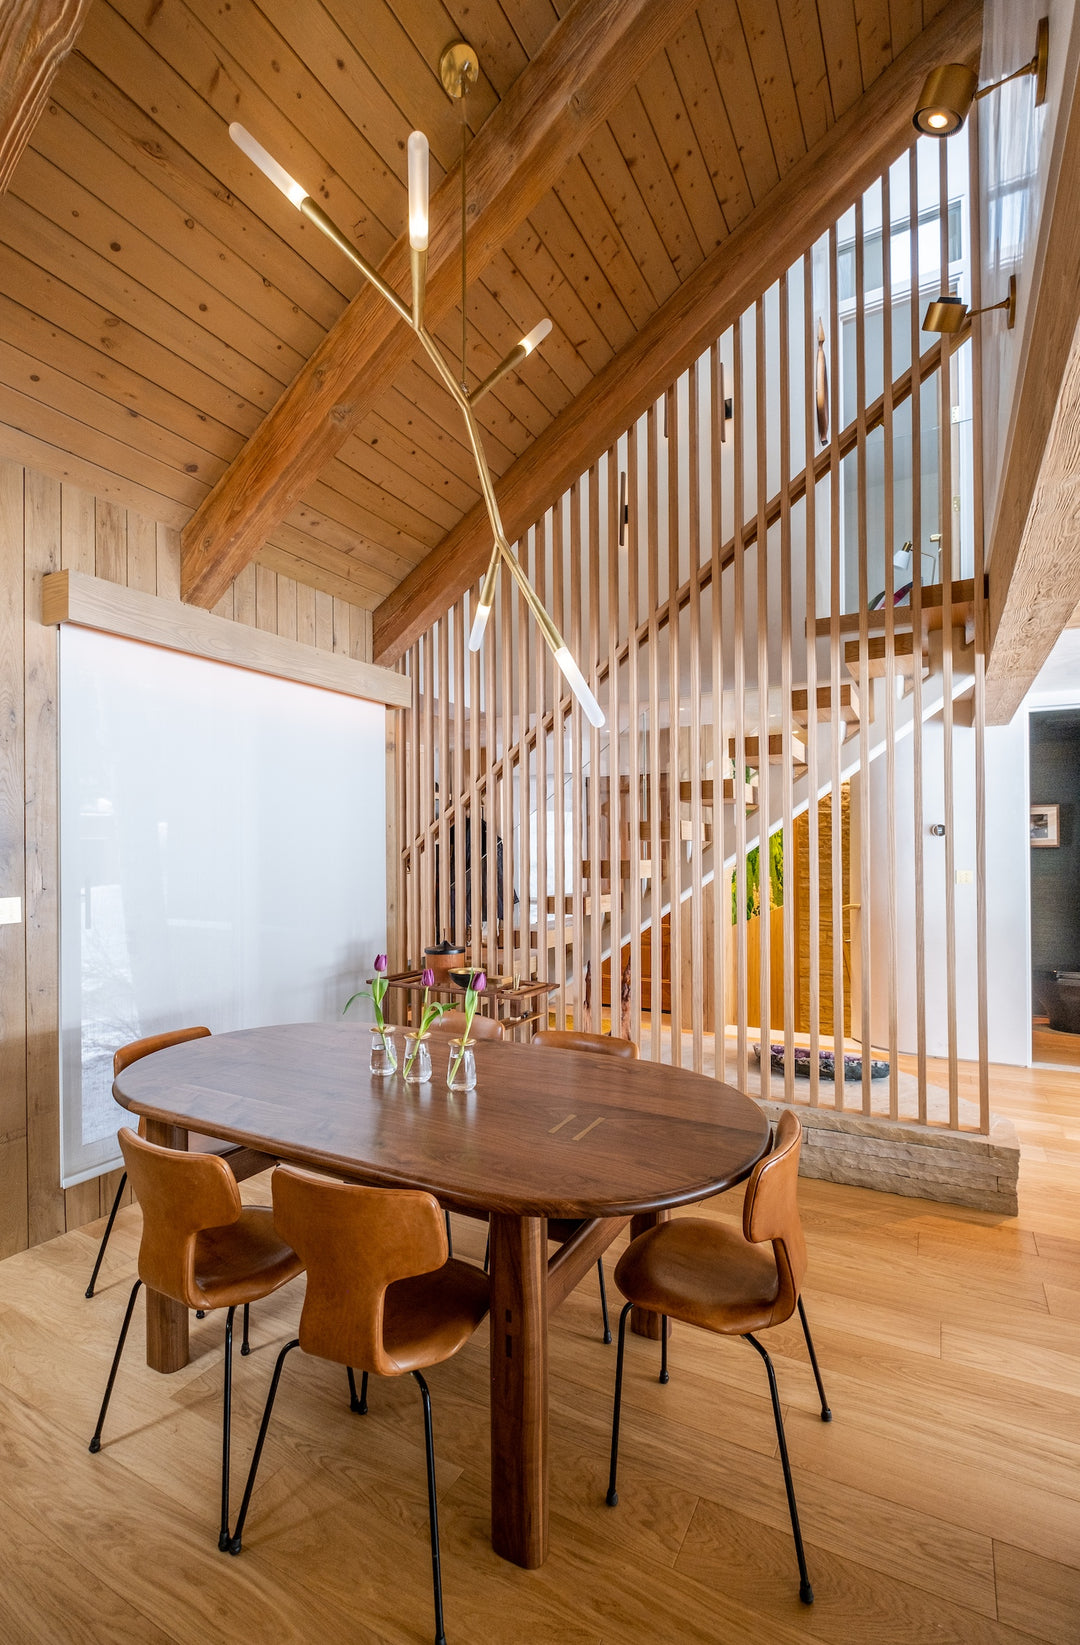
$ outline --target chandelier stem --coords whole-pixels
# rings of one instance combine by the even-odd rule
[[[466,301],[467,279],[467,178],[466,174],[467,138],[466,103],[469,82],[463,78],[460,97],[461,115],[461,218],[460,233],[461,255],[461,360],[460,383],[463,392],[467,392],[467,320]]]

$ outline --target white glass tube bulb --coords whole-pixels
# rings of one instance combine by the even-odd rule
[[[303,200],[308,197],[308,191],[291,176],[241,124],[233,121],[228,128],[230,137],[256,166],[290,201],[298,209]]]
[[[492,606],[478,603],[469,638],[468,647],[471,652],[480,650]]]
[[[552,321],[545,317],[521,340],[521,345],[524,349],[527,357],[552,331]]]
[[[554,652],[555,660],[591,724],[599,729],[605,725],[605,716],[568,648],[564,644]]]
[[[429,223],[428,219],[429,187],[429,145],[426,136],[421,131],[413,131],[408,140],[408,173],[410,246],[415,250],[425,250],[428,245]]]

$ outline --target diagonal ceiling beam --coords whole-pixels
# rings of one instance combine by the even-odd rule
[[[304,494],[411,357],[416,338],[381,298],[365,285],[186,526],[182,539],[181,583],[184,600],[211,608]],[[468,154],[469,192],[474,203],[468,229],[469,276],[475,278],[558,179],[568,162],[694,6],[698,0],[576,0],[479,132]],[[456,167],[444,180],[432,200],[426,307],[428,327],[433,330],[458,300],[460,286],[459,172]],[[409,238],[404,232],[380,269],[385,280],[409,300]]]
[[[823,232],[912,140],[912,109],[928,69],[944,61],[977,63],[981,42],[982,0],[955,0],[915,39],[869,89],[667,301],[632,340],[509,468],[497,483],[500,510],[510,541],[520,536],[741,313]],[[481,508],[474,508],[374,611],[373,654],[383,664],[393,663],[485,570],[491,551],[490,527]]]
[[[54,76],[74,44],[90,0],[4,0],[0,10],[0,194],[5,192],[19,159],[46,102]]]

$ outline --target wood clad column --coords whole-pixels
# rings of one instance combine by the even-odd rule
[[[547,1258],[546,1219],[490,1215],[491,1263],[490,1359],[491,1373],[491,1482],[492,1544],[497,1554],[530,1570],[543,1564],[548,1550],[548,1443]]]
[[[146,1286],[146,1359],[149,1367],[163,1373],[169,1373],[182,1369],[189,1361],[189,1320],[187,1308]],[[146,1123],[146,1140],[161,1147],[188,1150],[188,1135],[187,1130],[147,1118]]]

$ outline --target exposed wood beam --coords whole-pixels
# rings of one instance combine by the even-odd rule
[[[1062,109],[1056,184],[1044,207],[1042,250],[1025,325],[1026,352],[1019,376],[993,528],[988,546],[990,650],[986,676],[986,723],[1008,724],[1080,600],[1080,322],[1080,214],[1076,209],[1076,180],[1080,173],[1080,78],[1073,86],[1071,107]]]
[[[383,299],[366,286],[355,298],[185,528],[182,541],[182,596],[191,603],[211,608],[315,480],[412,355],[416,339]],[[474,204],[468,228],[469,272],[474,280],[554,183],[589,136],[694,6],[697,0],[576,0],[475,138],[468,156],[469,192]],[[458,299],[460,274],[459,172],[456,167],[445,179],[432,200],[426,312],[429,329],[434,329]],[[406,300],[409,288],[408,233],[401,235],[379,272]]]
[[[977,62],[981,40],[982,0],[959,0],[936,18],[709,258],[701,264],[633,339],[504,474],[497,485],[501,512],[511,540],[521,535],[555,500],[773,280],[801,254],[912,140],[912,110],[921,82],[931,67],[943,61]],[[490,530],[482,510],[475,507],[374,611],[374,655],[384,663],[396,660],[484,570],[491,550]]]
[[[5,0],[0,10],[0,195],[6,190],[15,168],[45,104],[54,76],[75,42],[91,0]]]

